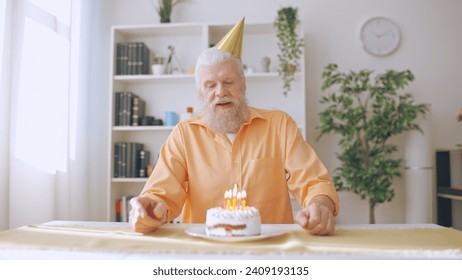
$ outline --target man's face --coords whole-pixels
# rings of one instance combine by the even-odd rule
[[[231,109],[237,106],[236,102],[238,102],[245,93],[245,84],[242,78],[239,74],[239,65],[233,61],[228,61],[217,65],[207,66],[203,66],[200,68],[201,74],[201,86],[200,90],[201,98],[205,103],[213,107],[213,112],[218,112]]]
[[[240,74],[239,64],[234,61],[227,61],[218,65],[206,66],[202,66],[199,71],[201,71],[200,97],[202,104],[204,117],[210,126],[215,130],[226,133],[234,133],[247,118],[247,104],[245,98],[245,80]]]

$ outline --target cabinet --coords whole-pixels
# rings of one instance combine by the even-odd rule
[[[456,149],[452,150],[436,151],[436,168],[437,202],[437,223],[442,226],[451,227],[462,229],[462,218],[461,214],[462,204],[462,149]]]
[[[150,162],[155,163],[159,150],[173,127],[169,126],[115,126],[116,103],[115,92],[128,91],[133,92],[145,101],[146,115],[161,119],[165,122],[164,116],[167,111],[173,111],[178,115],[186,111],[186,107],[193,107],[194,113],[198,113],[200,109],[193,74],[189,74],[188,69],[193,69],[197,57],[204,49],[215,44],[233,27],[235,23],[223,24],[185,23],[173,23],[169,24],[130,26],[114,26],[111,30],[111,67],[109,111],[112,122],[109,126],[108,163],[107,212],[107,220],[115,221],[115,201],[124,196],[135,195],[139,194],[147,178],[114,178],[114,143],[119,142],[138,142],[143,144],[146,150],[150,151]],[[278,51],[276,34],[272,23],[245,23],[242,61],[246,65],[247,97],[249,105],[262,108],[284,110],[294,118],[305,138],[306,128],[305,76],[304,55],[302,55],[300,68],[296,74],[295,81],[287,96],[283,95],[282,83],[277,74],[278,63],[277,58]],[[117,44],[123,42],[144,42],[152,54],[168,57],[169,53],[168,46],[174,46],[175,60],[184,72],[174,74],[158,75],[147,74],[139,75],[116,75],[117,59]],[[270,72],[262,72],[261,60],[265,55],[271,59]],[[305,34],[300,30],[300,34]]]

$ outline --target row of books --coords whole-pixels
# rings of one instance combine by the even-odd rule
[[[145,150],[143,144],[134,142],[115,142],[114,145],[114,178],[134,178],[139,177],[143,178],[148,177],[147,172],[147,168],[150,163],[150,152]]]
[[[134,197],[135,196],[129,195],[127,196],[123,196],[115,201],[115,216],[116,222],[128,222],[129,220],[129,214],[131,209],[130,200],[130,199]]]
[[[145,116],[145,111],[146,103],[139,96],[132,92],[126,91],[121,92],[115,92],[115,117],[114,124],[117,126],[136,126],[141,125],[142,121]]]
[[[151,53],[148,47],[142,42],[124,42],[122,43],[117,43],[116,48],[116,75],[132,75],[149,74],[150,70],[150,57]]]

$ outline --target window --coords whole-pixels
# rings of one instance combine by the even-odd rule
[[[19,55],[15,56],[14,62],[18,67],[13,84],[13,88],[17,94],[15,157],[44,171],[53,173],[57,170],[65,171],[68,155],[69,132],[70,66],[70,40],[71,0],[31,0],[27,1],[22,0],[18,6],[19,15],[24,14],[16,19],[20,21],[17,26],[22,30],[17,30],[18,37],[15,41],[15,48],[20,50]]]

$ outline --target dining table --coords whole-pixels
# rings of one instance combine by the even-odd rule
[[[431,259],[435,260],[462,259],[462,231],[433,224],[338,224],[334,235],[324,236],[312,235],[296,224],[263,224],[261,234],[256,236],[238,237],[214,237],[205,235],[205,224],[166,223],[153,232],[146,234],[135,232],[129,223],[96,221],[65,221],[57,220],[43,223],[26,225],[0,232],[0,260],[43,259],[87,259],[125,260],[184,259],[250,259],[268,260],[289,259],[297,260],[364,259],[392,260],[401,259]]]

